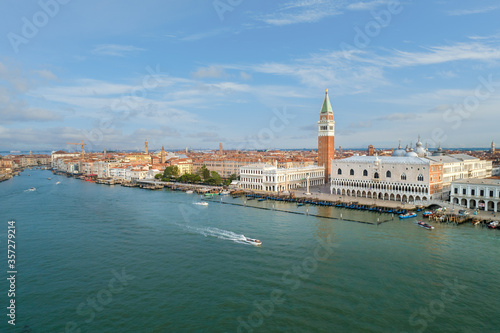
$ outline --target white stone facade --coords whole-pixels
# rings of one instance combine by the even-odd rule
[[[428,200],[432,198],[430,172],[431,162],[425,158],[415,157],[399,157],[356,156],[344,159],[332,161],[332,176],[330,188],[332,194],[397,201],[402,202],[410,202],[424,200]]]
[[[429,160],[443,164],[443,187],[448,188],[450,187],[452,182],[456,180],[473,178],[471,179],[478,179],[487,178],[492,176],[492,161],[484,160],[465,154],[453,154],[455,155],[433,156],[427,157]]]
[[[318,186],[324,184],[324,177],[325,167],[311,166],[296,168],[278,168],[272,165],[263,163],[259,163],[240,167],[240,188],[248,190],[255,190],[271,192],[276,192],[285,191],[302,188],[306,189],[307,185],[307,178],[309,178],[309,186]]]
[[[451,186],[450,201],[455,204],[460,205],[467,208],[484,210],[496,212],[500,212],[500,179],[466,179],[452,182]]]

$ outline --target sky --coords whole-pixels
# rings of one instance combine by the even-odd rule
[[[500,142],[500,5],[494,0],[465,1],[461,0],[412,1],[378,0],[286,0],[282,1],[244,0],[144,0],[139,2],[127,0],[46,0],[34,1],[0,0],[0,150],[79,149],[66,143],[85,141],[87,150],[142,149],[145,139],[153,149],[217,149],[220,142],[228,149],[317,148],[317,122],[327,88],[335,116],[335,145],[344,149],[369,146],[396,148],[400,139],[403,146],[415,144],[418,136],[430,147],[489,147],[492,141]]]

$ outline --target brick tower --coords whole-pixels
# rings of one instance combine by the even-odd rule
[[[318,123],[318,166],[325,166],[325,183],[328,183],[330,181],[331,173],[331,162],[334,158],[335,153],[334,142],[334,129],[335,125],[333,112],[330,101],[328,95],[328,90],[327,88],[324,101],[320,113],[320,120]]]

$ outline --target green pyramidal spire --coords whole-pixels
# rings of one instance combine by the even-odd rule
[[[326,89],[325,97],[321,111],[321,113],[333,113],[333,111],[328,95],[328,89]]]

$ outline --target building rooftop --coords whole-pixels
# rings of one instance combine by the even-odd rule
[[[456,184],[464,184],[479,185],[483,184],[488,185],[495,185],[500,186],[500,179],[490,179],[492,178],[486,179],[474,179],[468,178],[470,179],[464,179],[456,180],[451,183]]]
[[[432,161],[446,163],[456,163],[461,162],[465,160],[478,160],[478,158],[465,154],[456,154],[452,155],[434,156],[427,156],[426,158]]]
[[[374,163],[378,159],[381,164],[387,163],[396,164],[419,164],[426,165],[430,163],[427,159],[418,157],[404,157],[382,156],[353,156],[348,158],[340,160],[333,160],[335,161],[349,163]]]

